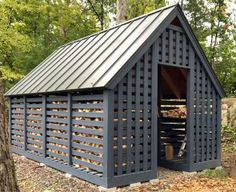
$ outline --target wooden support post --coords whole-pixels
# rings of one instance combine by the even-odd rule
[[[199,151],[200,151],[199,146],[199,129],[200,121],[199,123],[200,115],[199,113],[200,109],[199,107],[200,103],[200,85],[199,87],[200,81],[200,63],[198,62],[196,62],[196,83],[195,81],[196,85],[196,113],[195,117],[196,125],[196,140],[195,142],[196,146],[195,144],[196,150],[196,161],[198,164],[199,160],[199,156],[200,158]]]
[[[132,90],[132,74],[133,70],[131,69],[132,70],[128,73],[127,94],[127,154],[127,159],[126,164],[127,164],[126,168],[126,172],[127,174],[131,172],[131,140],[132,122]]]
[[[162,75],[162,76],[165,80],[169,87],[178,99],[182,98],[181,97],[181,94],[179,90],[176,85],[176,81],[175,83],[174,81],[170,75],[166,70],[164,66],[161,71]]]
[[[13,98],[9,97],[9,118],[8,127],[9,141],[10,146],[12,143],[12,99]]]
[[[217,148],[216,157],[219,162],[221,159],[221,99],[219,95],[217,97],[217,129],[216,134],[217,132],[216,140],[217,138],[216,145]]]
[[[23,103],[24,107],[24,116],[23,114],[24,118],[24,151],[28,150],[27,149],[27,108],[26,104],[27,100],[26,102],[26,96],[23,97],[24,105]]]
[[[72,97],[71,93],[68,93],[67,104],[68,104],[67,108],[68,116],[67,114],[68,122],[68,164],[71,165],[72,165]]]
[[[135,172],[139,172],[140,170],[140,67],[141,63],[139,61],[136,66],[136,86],[135,84],[136,92],[136,99],[135,104],[136,102],[135,109]]]
[[[157,163],[158,155],[158,128],[157,123],[158,113],[157,109],[158,101],[158,88],[159,84],[158,79],[158,64],[157,62],[159,58],[158,59],[159,48],[158,41],[157,41],[153,44],[152,51],[152,107],[151,112],[152,110],[152,114],[151,118],[152,122],[151,127],[152,125],[151,131],[152,135],[151,136],[151,152],[152,156],[151,157],[151,168],[154,173],[158,172],[157,171],[157,167],[158,161]]]
[[[189,45],[189,65],[192,66],[188,71],[187,76],[187,118],[186,126],[187,140],[187,151],[186,158],[189,169],[191,172],[193,161],[194,151],[193,149],[195,144],[194,143],[194,129],[193,125],[194,113],[194,100],[193,102],[194,96],[194,68],[193,68],[195,61],[195,57],[194,52],[191,45]]]
[[[104,120],[103,140],[103,177],[108,187],[108,184],[109,186],[108,180],[111,180],[113,178],[114,174],[114,153],[113,146],[114,140],[113,142],[114,132],[114,121],[113,123],[114,115],[114,92],[111,90],[104,90],[103,96],[104,106],[103,104],[104,115],[103,122]]]
[[[143,104],[143,171],[147,170],[148,158],[148,52],[146,52],[144,56],[144,83]]]
[[[46,157],[47,155],[47,138],[46,140],[47,136],[47,97],[48,96],[44,95],[42,97],[42,120],[43,136],[43,156]]]

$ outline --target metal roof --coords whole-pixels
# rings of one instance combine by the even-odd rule
[[[64,91],[65,90],[75,90],[89,88],[98,88],[105,87],[113,77],[126,63],[129,59],[135,53],[162,22],[174,9],[176,5],[166,7],[136,18],[121,24],[100,32],[67,44],[59,48],[55,51],[47,58],[27,75],[4,95],[17,95],[39,93]]]
[[[198,42],[179,5],[178,4],[158,9],[145,15],[133,19],[105,30],[83,38],[69,43],[60,47],[56,50],[5,94],[6,96],[17,95],[21,95],[58,92],[64,91],[99,88],[111,88],[111,84],[116,84],[119,79],[123,77],[125,72],[129,67],[132,59],[147,45],[153,42],[153,36],[155,36],[161,31],[176,17],[180,20],[183,27],[196,52],[204,65],[203,65],[221,97],[225,96],[224,91]]]

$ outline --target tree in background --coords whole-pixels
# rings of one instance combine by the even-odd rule
[[[158,8],[162,7],[166,5],[165,0],[141,0],[137,2],[136,0],[128,0],[128,19],[132,19],[133,18],[144,14],[152,11]]]
[[[127,20],[128,12],[128,1],[126,0],[117,0],[117,9],[116,18],[117,24],[121,23]]]
[[[235,25],[231,17],[232,12],[228,12],[228,1],[224,0],[187,0],[183,2],[183,8],[186,13],[191,26],[200,43],[205,51],[211,65],[224,88],[227,95],[235,95],[236,89],[236,48],[235,39],[236,41]]]
[[[14,163],[9,151],[9,145],[7,129],[7,124],[5,110],[5,103],[3,95],[5,91],[6,84],[21,77],[21,75],[16,71],[15,71],[14,67],[18,62],[18,54],[29,52],[31,47],[31,43],[30,38],[26,35],[21,34],[17,29],[19,23],[15,23],[15,21],[12,17],[10,10],[5,8],[1,3],[0,5],[0,192],[15,192],[19,191],[16,180]]]

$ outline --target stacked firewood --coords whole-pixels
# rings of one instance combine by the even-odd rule
[[[176,107],[175,109],[163,111],[162,112],[163,117],[167,117],[178,118],[186,118],[187,113],[186,111],[186,107],[184,106],[180,107]]]
[[[77,131],[76,132],[76,128],[85,129],[102,130],[102,127],[92,126],[88,126],[77,123],[73,123],[72,125],[74,132],[73,130],[72,135],[73,140],[72,142],[87,146],[98,148],[102,148],[102,145],[94,143],[88,142],[87,143],[86,138],[102,139],[102,137],[97,135],[85,133]],[[75,159],[99,166],[102,166],[102,163],[84,157],[77,155],[73,155],[73,159]],[[94,118],[79,116],[73,116],[72,120],[85,121],[95,121],[100,122],[104,120],[101,118]],[[83,150],[79,148],[73,148],[73,152],[78,152],[82,154],[87,154],[99,157],[102,157],[102,154],[99,154],[94,152]],[[73,112],[77,112],[86,113],[86,112],[101,113],[103,109],[90,109],[84,108],[86,109],[79,108],[81,109],[73,109]],[[79,163],[77,163],[73,165],[75,166],[88,171],[92,171],[92,169],[82,165]],[[52,153],[58,154],[63,156],[67,156],[69,155],[65,153],[60,151],[49,149]],[[57,133],[63,134],[67,134],[67,132],[63,130],[54,129],[50,129],[50,131]],[[57,147],[64,148],[66,149],[69,146],[62,145],[55,143],[48,142],[48,144],[53,145]],[[67,116],[61,116],[54,114],[56,115],[51,115],[50,118],[54,118],[67,119]],[[54,108],[50,110],[53,111],[67,112],[67,109],[55,108]],[[67,126],[67,124],[63,123],[56,123],[50,122],[47,124],[52,124],[62,126]],[[73,134],[75,136],[81,136],[79,137],[86,139],[82,141],[78,139],[73,138]],[[87,102],[82,104],[96,104],[100,102],[96,101],[93,101],[95,102],[90,101],[92,102]],[[51,104],[65,104],[67,103],[61,102],[54,102]],[[55,138],[58,139],[66,141],[65,139],[56,137]],[[60,160],[59,158],[53,157],[55,159]],[[53,136],[50,136],[50,138],[54,138]]]

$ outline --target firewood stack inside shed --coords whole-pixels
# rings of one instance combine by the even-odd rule
[[[165,117],[180,118],[186,118],[187,113],[186,112],[186,107],[184,106],[178,107],[180,106],[176,106],[176,108],[174,109],[163,111],[162,112],[162,116]]]

